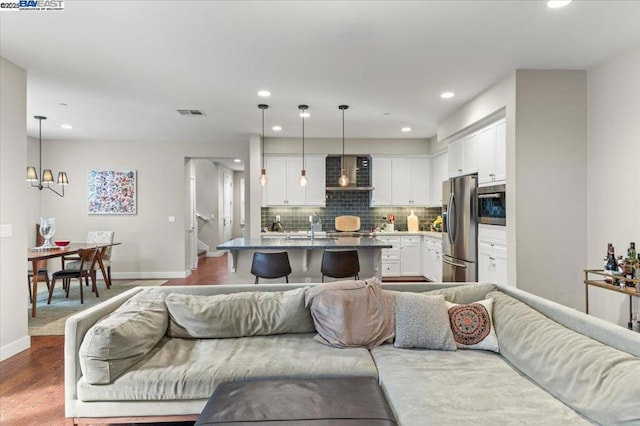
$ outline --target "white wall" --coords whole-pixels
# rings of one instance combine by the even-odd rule
[[[27,153],[26,118],[26,71],[5,59],[0,57],[0,139],[0,224],[11,225],[13,236],[0,238],[0,361],[30,347],[27,324],[28,292],[26,286],[27,273],[25,258],[28,234],[27,230],[28,218],[27,210],[28,200],[25,177]]]
[[[601,269],[608,242],[614,243],[617,255],[625,255],[630,241],[634,241],[640,248],[640,135],[640,45],[622,53],[589,70],[587,75],[588,89],[588,201],[587,216],[588,238],[588,267]],[[628,297],[596,288],[590,291],[590,313],[613,322],[626,326],[628,319]],[[634,311],[640,311],[640,305],[636,297]]]
[[[187,202],[188,194],[186,158],[239,158],[248,164],[248,144],[228,144],[223,142],[203,144],[184,142],[166,143],[139,141],[124,142],[104,141],[46,141],[46,133],[43,128],[43,159],[55,170],[66,169],[70,180],[64,199],[42,190],[42,215],[56,217],[56,237],[83,242],[89,230],[106,229],[115,231],[115,239],[123,244],[114,248],[112,270],[114,278],[170,278],[187,276],[189,268],[186,261],[185,238],[189,226]],[[88,215],[87,210],[87,172],[92,169],[101,170],[115,170],[132,169],[137,170],[137,215]],[[168,216],[175,216],[176,221],[171,224],[168,220]]]

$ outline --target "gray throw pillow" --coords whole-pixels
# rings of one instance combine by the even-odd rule
[[[383,293],[380,282],[376,277],[365,281],[340,281],[321,285],[310,288],[307,293],[306,302],[310,309],[318,335],[316,339],[322,343],[341,348],[348,347],[365,347],[369,349],[392,341],[395,331],[395,313],[393,307],[394,297],[389,293]]]
[[[471,284],[435,290],[429,291],[422,294],[436,295],[443,294],[447,302],[459,304],[468,304],[482,300],[486,298],[486,296],[489,292],[497,290],[496,284],[491,283],[480,283],[476,284]]]
[[[168,333],[169,337],[192,338],[226,338],[295,333],[310,333],[315,331],[309,310],[305,306],[305,287],[293,290],[272,292],[258,291],[208,296],[188,295],[172,293],[167,296],[166,301],[170,317]]]
[[[443,295],[435,295],[431,296],[417,293],[404,292],[397,295],[396,300],[396,333],[394,346],[400,348],[417,348],[443,350],[456,350],[456,345],[449,321],[445,299]]]

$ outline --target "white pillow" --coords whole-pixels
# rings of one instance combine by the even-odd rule
[[[456,345],[449,322],[447,307],[444,295],[427,295],[409,292],[402,292],[396,296],[396,333],[394,346],[400,348],[419,348],[439,350],[456,350]]]
[[[474,349],[500,352],[497,338],[493,324],[492,313],[493,299],[491,298],[469,304],[463,305],[446,302],[448,309],[448,313],[451,327],[456,344],[459,349]]]

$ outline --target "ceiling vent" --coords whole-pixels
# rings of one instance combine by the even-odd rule
[[[177,111],[180,115],[187,116],[206,116],[206,115],[202,110],[190,109],[178,109]]]

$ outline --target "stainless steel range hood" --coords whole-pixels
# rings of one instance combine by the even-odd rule
[[[346,174],[349,179],[350,185],[343,187],[337,185],[337,178],[336,181],[336,186],[327,186],[326,191],[369,191],[375,189],[368,182],[364,185],[357,185],[358,169],[358,156],[354,155],[345,155],[343,164]],[[370,157],[366,156],[359,156],[364,158],[362,163],[362,167],[370,168]]]

